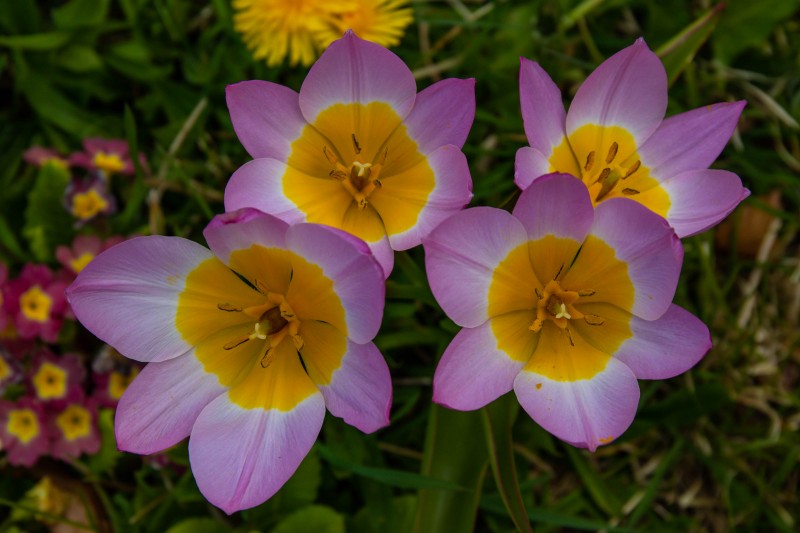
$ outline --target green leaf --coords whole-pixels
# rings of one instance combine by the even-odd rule
[[[255,527],[262,527],[266,524],[274,523],[277,518],[284,516],[310,504],[316,500],[322,479],[321,470],[321,464],[317,453],[312,449],[292,476],[277,493],[264,503],[254,508],[243,511],[247,522]]]
[[[519,409],[516,398],[512,393],[508,393],[481,410],[490,463],[495,481],[510,517],[520,532],[532,532],[529,519],[527,515],[517,479],[511,431]]]
[[[488,458],[484,440],[479,437],[482,430],[481,414],[477,412],[459,412],[432,404],[430,408],[422,471],[424,475],[433,476],[467,488],[468,491],[446,491],[420,490],[414,532],[446,531],[456,533],[473,532],[484,478],[488,463]]]
[[[14,256],[15,259],[22,261],[26,260],[26,254],[22,249],[13,232],[3,216],[0,214],[0,245]]]
[[[717,4],[658,49],[656,53],[661,59],[665,67],[670,85],[674,82],[692,60],[699,49],[706,41],[714,30],[720,18],[724,4]]]
[[[399,470],[370,467],[352,463],[336,455],[324,445],[317,443],[316,447],[320,456],[333,466],[390,486],[409,489],[432,489],[456,491],[467,491],[464,487],[451,481]]]
[[[81,73],[95,71],[102,67],[102,61],[100,57],[91,47],[83,45],[72,45],[62,50],[58,55],[58,63],[64,68],[73,72]]]
[[[37,8],[35,0],[15,0],[13,1],[4,1],[0,2],[0,28],[4,29],[11,34],[26,34],[38,32],[40,21],[39,12]]]
[[[102,474],[111,471],[114,467],[121,454],[118,450],[114,430],[114,409],[102,409],[99,414],[98,421],[101,437],[101,449],[95,454],[90,456],[87,461],[87,465],[90,470],[97,474]]]
[[[614,493],[606,482],[592,467],[585,458],[583,453],[568,445],[564,445],[568,456],[582,481],[584,486],[596,504],[610,516],[618,516],[621,509],[621,503],[614,495]]]
[[[371,505],[364,505],[353,518],[351,532],[356,533],[373,533],[376,529],[373,524],[377,522],[382,523],[381,533],[406,533],[413,528],[417,499],[413,494],[392,499],[388,514],[382,517],[382,511]]]
[[[224,533],[230,530],[228,527],[217,521],[210,518],[189,518],[178,523],[169,528],[165,533]]]
[[[36,50],[40,51],[56,49],[64,45],[70,38],[70,34],[62,32],[49,32],[36,34],[7,36],[0,36],[0,46],[4,46],[15,49],[28,50]]]
[[[38,261],[47,262],[51,260],[54,254],[55,247],[60,244],[68,244],[73,238],[73,222],[72,217],[62,205],[62,198],[69,181],[69,176],[65,170],[54,165],[44,165],[38,173],[34,186],[28,196],[28,203],[25,213],[25,224],[23,228],[23,234],[29,243],[29,247]]]
[[[345,533],[345,527],[344,517],[331,508],[326,506],[318,505],[312,505],[300,509],[283,520],[272,530],[272,533],[305,533],[309,532],[320,533]]]
[[[789,18],[800,6],[800,0],[728,0],[722,17],[719,24],[719,29],[715,34],[713,41],[716,57],[724,63],[728,64],[739,54],[747,49],[764,43],[777,24]]]
[[[90,135],[92,131],[92,125],[95,121],[95,117],[74,103],[50,84],[48,80],[39,75],[32,74],[18,79],[20,88],[27,98],[31,105],[43,121],[49,122],[78,137],[82,137]]]
[[[673,465],[677,461],[684,446],[685,440],[677,440],[668,453],[661,459],[651,479],[648,484],[644,495],[629,517],[629,526],[635,526],[645,513],[650,510],[657,493],[662,480],[665,474]]]
[[[57,28],[70,30],[72,29],[95,26],[103,22],[107,17],[109,6],[109,0],[72,0],[57,8],[52,10],[52,15],[54,23]]]

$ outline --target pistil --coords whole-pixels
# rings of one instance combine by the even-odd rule
[[[565,333],[571,345],[574,345],[568,325],[571,320],[582,320],[590,326],[599,326],[605,323],[603,318],[593,314],[586,314],[578,310],[574,305],[582,298],[593,296],[597,292],[592,289],[585,289],[576,291],[563,289],[557,280],[553,279],[547,283],[543,290],[536,288],[537,304],[537,316],[529,327],[531,331],[537,332],[541,330],[546,320],[550,320]]]
[[[360,156],[362,149],[355,135],[351,134],[355,159],[349,167],[344,165],[333,151],[325,145],[323,149],[323,153],[330,164],[334,167],[329,173],[329,177],[340,181],[343,187],[353,197],[360,209],[365,209],[369,203],[368,199],[372,193],[382,185],[379,179],[380,174],[388,154],[388,149],[384,149],[378,162],[364,162]]]

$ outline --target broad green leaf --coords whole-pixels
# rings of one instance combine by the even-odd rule
[[[717,31],[713,39],[714,50],[717,58],[724,63],[728,64],[740,53],[748,48],[763,44],[778,23],[788,19],[800,9],[800,0],[728,0]]]
[[[61,244],[68,244],[73,236],[73,218],[62,205],[62,198],[69,181],[69,176],[65,170],[55,166],[47,164],[42,167],[38,174],[33,188],[28,196],[28,203],[25,213],[25,224],[23,228],[23,233],[34,256],[38,261],[45,262],[50,261],[54,255],[55,247]]]
[[[373,533],[375,530],[374,523],[379,522],[385,525],[380,529],[381,533],[406,533],[412,530],[414,522],[415,512],[417,505],[417,497],[412,495],[407,495],[393,499],[387,516],[378,516],[382,511],[370,505],[366,505],[360,509],[353,518],[352,529],[352,533]]]
[[[306,533],[310,532],[319,533],[345,533],[345,524],[344,517],[333,509],[329,507],[320,505],[312,505],[300,509],[283,520],[272,530],[272,533]]]
[[[52,10],[52,15],[55,26],[61,29],[72,29],[96,26],[103,22],[106,18],[109,6],[109,0],[72,0],[57,8]]]
[[[230,530],[229,528],[223,524],[211,518],[190,518],[182,521],[169,528],[165,533],[224,533]]]
[[[473,531],[484,478],[488,463],[485,441],[481,437],[482,425],[480,412],[459,412],[432,404],[430,408],[422,469],[423,475],[435,477],[466,488],[466,491],[423,490],[419,492],[418,506],[413,531],[420,533],[444,531],[455,533],[465,533]]]
[[[481,410],[482,418],[489,456],[489,460],[495,481],[510,517],[519,531],[524,532],[532,532],[531,526],[519,488],[516,472],[511,431],[519,409],[516,398],[512,393],[508,393]]]
[[[5,36],[0,36],[0,46],[24,50],[36,50],[40,51],[56,49],[64,45],[70,38],[70,34],[63,32],[49,32],[36,34]]]
[[[699,49],[711,35],[719,20],[724,4],[718,4],[708,11],[658,49],[656,53],[661,58],[667,73],[669,85],[672,85],[685,68],[693,59]]]
[[[59,52],[57,61],[59,65],[64,68],[73,72],[81,73],[95,71],[102,67],[102,61],[100,57],[91,47],[83,45],[72,45]]]

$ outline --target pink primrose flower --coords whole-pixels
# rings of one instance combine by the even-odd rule
[[[48,413],[48,425],[51,438],[51,455],[66,462],[78,457],[83,453],[92,454],[99,451],[101,442],[97,421],[97,406],[94,400],[85,398],[82,394],[75,397],[60,409]]]
[[[79,227],[101,215],[109,215],[116,211],[116,201],[109,191],[107,183],[102,177],[102,173],[92,172],[89,177],[72,179],[64,194],[64,207],[77,219],[75,224]]]
[[[101,252],[125,240],[122,236],[114,236],[102,241],[97,235],[77,235],[74,240],[71,247],[61,245],[57,247],[55,252],[56,258],[66,271],[74,277],[96,256]]]
[[[342,231],[327,226],[300,223],[293,226],[251,208],[215,217],[203,232],[211,249],[178,237],[150,236],[130,239],[100,254],[82,271],[66,293],[77,317],[91,332],[129,358],[149,363],[129,386],[119,402],[115,420],[117,444],[123,450],[147,455],[168,448],[190,435],[189,452],[192,469],[200,489],[209,501],[229,513],[257,505],[271,497],[290,477],[315,442],[326,410],[368,433],[388,424],[392,385],[386,363],[372,341],[381,323],[384,303],[384,274],[365,243]]]
[[[746,102],[717,103],[664,119],[667,103],[667,79],[663,64],[641,38],[601,64],[585,81],[578,90],[566,114],[558,87],[538,64],[523,58],[521,63],[520,82],[521,106],[525,132],[531,146],[519,149],[516,158],[515,182],[523,190],[537,179],[552,172],[568,173],[580,178],[589,190],[593,204],[620,197],[632,199],[665,218],[681,238],[701,232],[721,221],[749,194],[737,176],[729,171],[707,169],[720,153],[733,132]]]
[[[289,223],[304,222],[319,223],[342,229],[367,242],[388,277],[393,267],[393,250],[405,250],[420,244],[422,238],[449,215],[462,209],[472,198],[472,184],[466,159],[460,149],[468,135],[475,113],[474,80],[445,79],[417,94],[413,75],[399,57],[379,45],[365,41],[348,31],[343,38],[332,43],[310,70],[298,94],[291,89],[265,81],[246,81],[227,87],[227,101],[235,133],[254,160],[245,164],[232,175],[225,192],[225,207],[229,211],[245,207],[257,208]]]
[[[65,169],[67,169],[70,165],[68,160],[55,149],[51,148],[46,148],[39,146],[33,146],[24,152],[23,159],[26,163],[40,167],[46,164],[54,164]]]
[[[471,208],[447,219],[424,240],[427,275],[434,295],[448,316],[463,327],[443,354],[434,376],[434,401],[457,410],[474,410],[513,390],[525,411],[542,427],[567,443],[592,450],[619,437],[633,421],[639,398],[637,379],[664,379],[680,374],[695,365],[710,348],[709,331],[699,319],[672,303],[682,262],[682,246],[666,221],[630,199],[609,199],[594,208],[586,186],[577,178],[556,173],[536,180],[521,195],[512,213],[488,207]]]
[[[3,444],[2,449],[6,452],[9,463],[21,466],[32,466],[42,456],[47,454],[49,449],[49,435],[41,405],[33,399],[24,397],[15,402],[0,399],[0,440]]]
[[[69,158],[70,164],[92,170],[102,171],[102,176],[109,176],[116,173],[131,176],[136,172],[131,158],[128,144],[125,140],[115,139],[89,138],[83,140],[84,152],[73,153]],[[139,156],[141,165],[146,166],[146,159],[140,152]]]
[[[68,308],[64,293],[67,283],[55,277],[48,267],[44,265],[26,264],[18,277],[8,283],[4,296],[4,304],[8,317],[12,320],[17,335],[23,339],[32,339],[38,336],[43,340],[51,343],[56,342],[65,314]]]
[[[86,371],[81,361],[77,355],[73,354],[56,355],[47,349],[42,349],[33,357],[28,374],[28,385],[31,395],[43,403],[51,403],[60,406],[75,399],[82,394],[82,387],[85,377]]]

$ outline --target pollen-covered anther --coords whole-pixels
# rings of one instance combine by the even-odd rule
[[[592,289],[583,289],[578,291],[578,295],[581,297],[588,297],[596,295],[596,291]]]
[[[583,319],[588,325],[595,326],[600,326],[604,324],[605,320],[601,317],[597,315],[591,314],[585,314]]]
[[[584,171],[588,173],[591,169],[593,165],[595,156],[595,151],[591,151],[587,156],[586,161],[584,167]]]
[[[639,169],[641,165],[641,161],[637,160],[631,167],[629,167],[625,174],[622,178],[623,180],[626,179],[632,175]]]
[[[606,163],[608,164],[612,163],[615,158],[616,157],[619,146],[617,142],[613,142],[610,147],[606,158]]]

